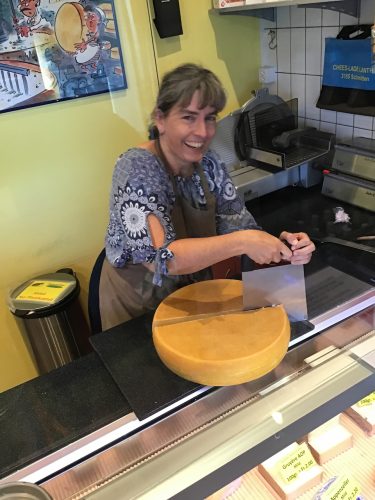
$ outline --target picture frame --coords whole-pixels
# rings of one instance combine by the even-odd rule
[[[127,83],[116,17],[114,2],[110,0],[84,0],[78,1],[56,0],[0,0],[0,113],[56,102],[79,98],[127,88]]]

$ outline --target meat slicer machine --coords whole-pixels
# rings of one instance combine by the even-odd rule
[[[298,128],[298,99],[285,101],[278,96],[269,94],[267,87],[254,92],[253,97],[239,109],[229,114],[218,122],[217,131],[211,145],[225,163],[239,194],[247,201],[264,195],[290,185],[298,185],[309,187],[319,183],[322,178],[322,169],[331,165],[335,135],[320,131],[312,127]]]

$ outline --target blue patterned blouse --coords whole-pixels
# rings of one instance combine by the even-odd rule
[[[160,159],[150,152],[141,148],[132,148],[120,156],[115,166],[110,197],[110,219],[106,236],[106,254],[109,261],[114,267],[122,267],[129,262],[134,264],[146,262],[155,264],[154,284],[161,285],[163,275],[168,274],[167,261],[175,256],[168,246],[176,237],[170,216],[175,200],[173,186],[167,172]],[[210,191],[216,196],[216,227],[218,236],[242,229],[260,229],[238,195],[224,165],[214,151],[209,151],[203,158],[201,163]],[[184,197],[196,208],[205,208],[206,202],[198,173],[194,172],[192,176],[187,178],[176,176],[176,183],[180,196]],[[151,214],[156,215],[166,231],[164,245],[157,250],[153,247],[146,217]]]

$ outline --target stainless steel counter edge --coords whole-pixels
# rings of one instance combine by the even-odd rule
[[[208,391],[210,387],[203,387],[164,409],[141,421],[139,421],[133,412],[130,413],[74,442],[19,470],[0,480],[0,484],[12,481],[22,481],[35,483],[39,483],[48,477],[78,462],[93,453],[97,452],[112,443],[163,417],[164,415],[177,408],[198,397],[203,393]]]

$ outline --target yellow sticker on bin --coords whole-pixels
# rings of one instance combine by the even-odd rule
[[[16,300],[35,301],[52,303],[56,301],[71,284],[67,282],[53,281],[43,281],[33,280],[16,298]]]

